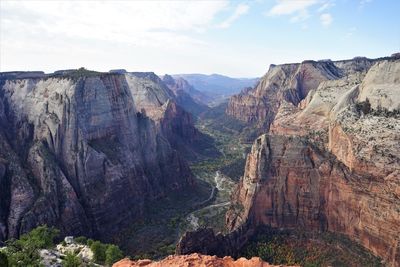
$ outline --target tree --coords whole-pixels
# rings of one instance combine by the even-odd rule
[[[94,261],[97,263],[104,263],[106,259],[106,255],[107,245],[103,244],[99,241],[94,241],[90,247],[94,255]]]
[[[365,115],[369,113],[370,113],[371,109],[371,105],[369,100],[367,97],[366,100],[362,102],[356,104],[357,110],[359,111],[363,111],[361,112]]]
[[[7,254],[8,262],[9,266],[40,266],[40,257],[38,253],[39,249],[49,248],[54,246],[54,238],[58,235],[59,231],[54,228],[48,228],[45,224],[44,226],[40,226],[34,229],[30,232],[26,234],[21,235],[20,240],[13,239],[5,241],[7,247],[4,252]]]
[[[80,237],[77,237],[73,240],[76,240],[74,241],[80,244],[86,245],[88,240],[87,239],[87,238],[83,236],[78,236]]]
[[[72,253],[67,253],[63,261],[62,260],[63,267],[80,267],[82,263],[80,258]]]
[[[40,249],[49,248],[54,246],[54,239],[58,236],[59,232],[60,231],[54,228],[53,227],[49,228],[45,225],[44,226],[40,226],[34,229],[30,232],[21,236],[19,240],[20,243],[25,246],[32,246],[38,249]]]
[[[121,250],[120,250],[118,246],[114,245],[108,245],[106,252],[106,259],[105,263],[108,265],[111,265],[119,260],[123,258],[123,254]]]
[[[6,254],[0,251],[0,266],[8,266],[8,258]]]

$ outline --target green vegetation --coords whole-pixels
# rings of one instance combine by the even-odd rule
[[[86,245],[88,240],[87,238],[83,236],[79,236],[79,237],[74,238],[74,241],[77,243]]]
[[[400,107],[397,108],[390,111],[386,108],[385,108],[380,105],[377,106],[376,109],[371,107],[370,101],[367,97],[366,100],[361,102],[356,103],[355,108],[356,106],[356,110],[360,113],[361,112],[365,115],[370,114],[373,116],[380,116],[384,117],[389,118],[389,117],[400,118]]]
[[[361,266],[382,266],[380,259],[372,255],[359,245],[355,243],[343,235],[326,232],[325,233],[282,230],[277,230],[266,227],[261,227],[255,236],[242,250],[240,255],[249,258],[254,256],[258,256],[272,264],[300,265],[301,266]]]
[[[178,193],[173,191],[164,198],[146,203],[145,209],[147,215],[140,221],[136,221],[124,229],[120,229],[118,233],[112,236],[112,243],[120,244],[124,252],[130,255],[135,259],[141,259],[145,258],[158,259],[174,253],[176,243],[181,235],[187,228],[186,216],[191,212],[199,208],[199,203],[209,198],[212,188],[208,183],[200,180],[196,180],[197,186]]]
[[[70,78],[74,80],[78,80],[80,78],[93,77],[101,75],[106,73],[88,70],[83,67],[80,68],[75,70],[67,70],[63,73],[56,73],[49,76],[49,78],[56,77],[63,77]]]
[[[80,267],[82,263],[81,259],[76,255],[75,255],[72,253],[67,253],[65,257],[62,262],[63,266],[64,267]]]
[[[357,103],[356,106],[357,111],[360,112],[360,110],[363,114],[367,115],[366,114],[370,113],[371,109],[371,105],[368,98],[366,98],[366,100],[362,102]]]
[[[114,245],[111,244],[110,246],[109,244],[105,252],[105,262],[106,264],[111,266],[114,263],[120,260],[124,257],[122,252],[119,248],[118,246]]]
[[[39,249],[50,248],[54,246],[54,239],[59,235],[59,231],[54,228],[49,228],[46,226],[39,226],[27,234],[21,235],[20,239],[13,239],[6,241],[7,248],[3,251],[7,256],[9,266],[40,266],[40,262]]]
[[[90,246],[90,248],[92,251],[94,255],[94,261],[97,263],[104,263],[106,259],[106,255],[107,245],[102,243],[99,241],[94,241]]]
[[[8,259],[6,254],[0,251],[0,266],[8,266]]]
[[[27,234],[21,235],[20,239],[14,239],[6,241],[6,247],[0,251],[0,266],[21,267],[33,267],[42,266],[40,260],[39,249],[55,249],[54,239],[59,235],[59,231],[54,228],[50,228],[44,225],[36,228]],[[78,237],[73,241],[84,245],[88,245],[94,254],[94,262],[110,266],[117,261],[123,258],[124,256],[118,246],[111,244],[106,244],[83,237]],[[76,251],[73,253],[67,253],[62,262],[64,267],[77,267],[84,266],[80,258],[77,254],[80,251]],[[65,241],[62,245],[66,246]]]

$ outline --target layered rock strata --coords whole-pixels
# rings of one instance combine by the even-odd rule
[[[305,61],[301,63],[276,65],[271,65],[267,73],[260,80],[257,86],[250,90],[246,89],[241,93],[230,98],[226,113],[240,120],[254,125],[263,129],[268,130],[283,103],[287,102],[296,106],[308,95],[310,91],[316,90],[321,83],[334,80],[338,80],[351,75],[360,76],[364,75],[369,68],[375,61],[367,58],[356,58],[352,60],[336,61],[324,60],[326,61]]]
[[[54,225],[65,234],[96,236],[100,237],[144,216],[144,203],[164,196],[171,191],[184,190],[193,185],[193,177],[187,164],[171,146],[165,134],[158,125],[157,116],[164,111],[162,107],[174,95],[166,88],[153,87],[156,78],[149,74],[119,74],[99,73],[82,70],[68,70],[50,75],[22,73],[1,73],[0,80],[0,188],[2,193],[0,197],[0,240],[15,237],[41,224]],[[174,112],[168,112],[167,116],[159,115],[163,119],[173,120]]]
[[[233,203],[227,215],[227,225],[233,231],[249,220],[255,225],[267,225],[280,228],[297,228],[336,232],[345,234],[385,260],[389,266],[399,266],[400,260],[400,101],[400,60],[396,57],[374,60],[361,59],[333,62],[308,62],[293,65],[273,66],[259,86],[249,94],[261,105],[272,101],[262,113],[250,112],[257,122],[267,122],[268,134],[260,136],[254,143],[252,149],[247,158],[245,172],[233,197]],[[298,73],[302,68],[306,70],[307,84],[292,73]],[[241,107],[249,106],[245,103]]]

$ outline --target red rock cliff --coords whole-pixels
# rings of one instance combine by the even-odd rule
[[[227,215],[227,225],[233,230],[249,220],[256,225],[265,224],[275,227],[312,229],[337,232],[345,234],[385,260],[389,266],[400,266],[400,112],[395,108],[400,106],[400,60],[391,58],[374,61],[373,65],[349,61],[335,63],[339,70],[340,76],[321,80],[319,85],[305,86],[304,99],[299,102],[280,100],[270,127],[270,133],[257,138],[247,158],[246,169],[233,198],[233,203]],[[372,108],[363,108],[368,97]],[[276,84],[268,79],[264,83]],[[356,68],[360,64],[366,68]],[[271,85],[265,88],[276,88]]]

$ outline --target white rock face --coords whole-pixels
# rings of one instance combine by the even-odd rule
[[[56,250],[43,249],[39,251],[39,254],[42,260],[42,264],[46,267],[62,267],[62,261],[61,256],[63,255]]]
[[[373,65],[367,74],[360,87],[359,101],[365,101],[367,97],[371,104],[371,108],[376,108],[379,106],[385,108],[389,110],[400,109],[400,64],[394,60],[384,60]]]
[[[39,251],[39,254],[42,259],[42,264],[46,267],[61,267],[63,258],[68,254],[73,254],[78,256],[81,260],[83,266],[87,266],[89,264],[93,266],[102,266],[92,262],[94,255],[90,248],[86,245],[76,243],[73,236],[67,236],[64,240],[66,245],[58,244],[55,249],[43,249]]]

